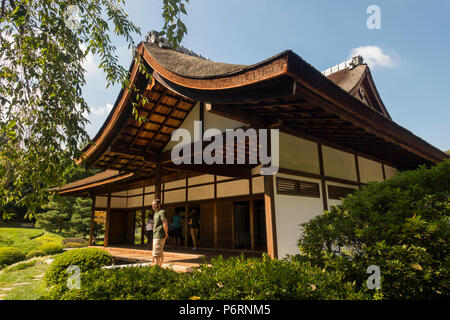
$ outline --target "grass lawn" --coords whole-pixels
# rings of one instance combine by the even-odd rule
[[[55,258],[53,257],[40,258],[36,264],[25,269],[8,271],[7,268],[0,272],[0,299],[7,300],[36,300],[45,292],[46,288],[41,277],[35,278],[36,275],[43,275],[50,266],[43,261],[47,258]],[[30,284],[18,285],[13,285],[26,282]],[[1,290],[5,288],[13,288],[10,290]]]
[[[41,229],[27,228],[0,227],[0,247],[14,247],[19,249],[25,253],[25,254],[32,250],[37,249],[42,243],[49,242],[56,242],[60,243],[62,241],[63,237],[57,234],[48,232]]]

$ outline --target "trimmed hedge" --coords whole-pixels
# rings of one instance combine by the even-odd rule
[[[72,265],[79,266],[81,273],[86,272],[103,266],[112,264],[112,256],[107,252],[100,249],[92,248],[83,248],[81,249],[75,249],[67,251],[56,257],[45,274],[44,279],[47,285],[49,286],[61,284],[65,285],[68,275],[66,272],[68,267]]]
[[[49,242],[47,243],[43,243],[38,249],[38,250],[43,252],[47,255],[51,255],[63,252],[63,247],[61,244],[54,242]]]
[[[73,244],[74,243],[80,244],[82,247],[86,247],[88,245],[88,241],[85,240],[81,238],[65,238],[62,240],[62,244],[65,246],[69,243]]]
[[[30,259],[36,257],[44,256],[47,254],[44,251],[40,250],[33,250],[29,252],[26,255],[26,259]]]
[[[246,259],[242,256],[225,260],[220,257],[212,260],[211,266],[203,265],[191,274],[177,273],[170,269],[163,269],[157,266],[149,267],[136,267],[112,269],[98,269],[82,274],[81,281],[81,289],[68,290],[67,286],[63,283],[53,287],[43,298],[48,299],[79,300],[155,300],[160,299],[164,300],[173,299],[177,300],[198,299],[225,299],[229,300],[256,299],[272,300],[287,299],[372,299],[373,292],[361,291],[356,290],[354,284],[343,281],[344,274],[340,272],[327,272],[308,263],[298,261],[278,260],[272,260],[266,255],[260,259]]]
[[[25,260],[26,257],[24,253],[20,250],[16,248],[12,247],[2,247],[4,248],[0,248],[0,266],[10,265],[20,261]]]
[[[87,246],[81,243],[75,242],[68,242],[64,244],[64,248],[82,248]]]

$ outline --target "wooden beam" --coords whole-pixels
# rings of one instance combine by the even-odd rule
[[[155,172],[155,199],[159,199],[161,202],[161,167],[160,163],[157,163],[156,169]]]
[[[273,180],[274,177],[271,175],[264,175],[264,190],[265,212],[266,223],[267,245],[267,252],[269,256],[273,259],[278,258],[277,235],[275,213],[274,185]]]
[[[92,246],[93,242],[94,230],[95,224],[94,226],[95,213],[96,199],[96,195],[92,196],[91,217],[90,226],[89,244],[89,246]]]
[[[107,203],[107,207],[105,221],[105,228],[104,243],[104,247],[108,247],[109,243],[110,222],[111,216],[111,194],[108,194]]]
[[[328,199],[325,180],[324,165],[323,157],[322,144],[319,143],[318,146],[319,163],[321,180],[321,184],[322,194],[323,204],[324,210],[328,210]]]
[[[167,89],[165,89],[160,95],[160,96],[156,102],[154,102],[154,106],[151,110],[147,110],[145,111],[150,112],[150,114],[145,118],[150,118],[156,110],[160,104],[162,100],[165,96],[167,92]],[[130,144],[130,147],[134,145],[141,131],[145,126],[146,122],[144,121],[140,124],[140,128],[139,128]]]
[[[146,151],[149,151],[154,142],[155,142],[156,138],[158,135],[162,130],[169,119],[173,118],[174,119],[178,119],[172,116],[181,102],[182,102],[181,98],[179,98],[175,105],[170,112],[166,115],[164,113],[165,119],[158,129],[157,133],[155,133],[154,137],[151,142],[150,142],[146,148]],[[185,119],[180,119],[178,120],[182,121]]]
[[[250,232],[251,246],[251,250],[255,250],[255,237],[254,218],[254,201],[255,200],[251,199],[249,201],[249,206],[250,224]]]

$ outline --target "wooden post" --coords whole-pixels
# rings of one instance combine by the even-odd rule
[[[255,241],[254,222],[254,200],[252,199],[250,199],[249,204],[250,226],[250,230],[251,246],[251,250],[255,250]]]
[[[324,166],[323,157],[322,144],[318,143],[318,151],[319,161],[320,171],[321,181],[322,197],[324,210],[328,210],[328,199],[325,180]]]
[[[188,201],[188,178],[186,175],[185,188],[185,210],[184,229],[185,238],[184,241],[184,247],[186,248],[188,245],[188,240],[190,235],[188,233],[189,229],[188,231],[189,210]]]
[[[357,179],[357,181],[359,185],[360,188],[361,186],[360,172],[359,167],[359,162],[357,153],[355,153],[355,164]]]
[[[214,248],[217,248],[218,246],[218,222],[217,203],[217,177],[218,176],[214,175],[214,197],[213,210],[213,214],[214,234]]]
[[[381,164],[382,166],[382,171],[383,177],[383,181],[387,179],[386,178],[385,167],[383,163]]]
[[[90,223],[90,225],[89,246],[92,246],[93,242],[94,230],[95,209],[96,203],[96,197],[94,194],[92,197],[91,220]]]
[[[251,250],[255,250],[255,242],[254,223],[254,200],[250,198],[249,202],[250,230]],[[249,193],[251,197],[253,194],[252,181],[252,177],[250,177],[249,182]]]
[[[155,199],[159,199],[161,202],[162,204],[161,193],[161,171],[160,162],[157,162],[156,166],[155,179]]]
[[[104,243],[104,247],[107,247],[109,243],[109,236],[111,209],[111,194],[108,194],[107,203],[107,208],[105,220],[105,228]]]
[[[141,210],[141,246],[145,245],[144,244],[145,238],[145,212],[143,208]]]
[[[278,257],[277,239],[276,226],[275,212],[274,191],[274,185],[273,181],[274,177],[271,175],[264,175],[264,189],[265,211],[266,223],[267,245],[267,251],[269,256],[274,259]]]

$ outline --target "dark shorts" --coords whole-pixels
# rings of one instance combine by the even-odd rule
[[[181,238],[182,234],[182,228],[174,228],[172,231],[172,236],[176,238]]]

